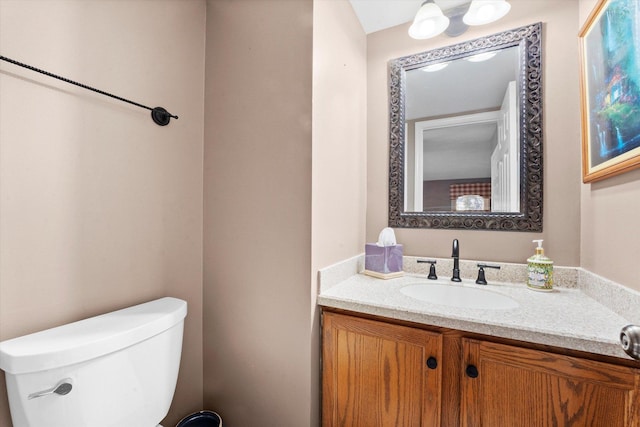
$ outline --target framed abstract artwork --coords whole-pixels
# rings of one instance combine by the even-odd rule
[[[599,0],[580,32],[581,74],[581,118],[583,182],[592,182],[613,176],[640,167],[640,2],[636,0]]]

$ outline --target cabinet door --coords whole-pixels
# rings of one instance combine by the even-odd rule
[[[373,427],[428,426],[440,426],[442,336],[437,333],[332,313],[324,313],[323,318],[323,426]]]
[[[530,426],[541,427],[550,426],[639,427],[640,401],[638,397],[640,382],[639,370],[605,363],[482,341],[463,339],[462,392],[461,425],[471,427]]]

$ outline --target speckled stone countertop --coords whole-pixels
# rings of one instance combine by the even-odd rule
[[[615,310],[602,303],[580,287],[578,281],[588,279],[576,268],[555,269],[566,286],[555,286],[553,292],[538,292],[530,290],[521,282],[501,282],[487,274],[488,285],[480,288],[508,296],[517,301],[519,307],[510,309],[473,309],[430,303],[407,296],[400,292],[401,288],[415,283],[434,284],[423,274],[413,272],[399,278],[384,280],[356,273],[363,270],[361,256],[320,271],[320,293],[318,297],[318,305],[423,324],[548,345],[628,359],[618,342],[621,328],[633,322],[623,310]],[[474,280],[464,276],[461,284],[451,282],[450,286],[477,287]],[[625,301],[629,295],[634,305],[639,294],[632,292],[622,297]],[[520,275],[518,264],[506,265],[507,276],[510,267]],[[448,278],[444,269],[438,272],[441,278]],[[600,284],[600,292],[605,285]]]

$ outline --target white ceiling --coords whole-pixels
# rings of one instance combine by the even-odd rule
[[[378,31],[412,21],[421,5],[424,0],[349,0],[366,34]],[[435,2],[444,11],[470,2],[470,0],[435,0]]]

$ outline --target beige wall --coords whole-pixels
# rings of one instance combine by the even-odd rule
[[[204,401],[206,407],[219,410],[226,424],[238,426],[309,426],[312,410],[312,383],[316,382],[317,369],[311,370],[312,350],[311,335],[313,304],[311,289],[312,89],[312,0],[259,0],[225,1],[209,0],[207,4],[207,44],[206,49],[204,214]]]
[[[180,416],[202,407],[202,177],[205,2],[201,1],[156,0],[102,1],[40,1],[0,0],[0,53],[10,57],[153,107],[160,104],[181,118],[162,128],[153,123],[148,111],[0,62],[0,341],[167,295],[186,299],[190,308],[185,327],[184,350],[176,396],[165,425],[175,425]],[[11,426],[4,382],[4,374],[0,374],[0,427]]]
[[[471,29],[463,35],[454,39],[442,35],[430,40],[418,41],[407,37],[408,24],[368,35],[368,72],[367,241],[375,241],[380,230],[388,224],[388,120],[387,63],[391,59],[537,22],[543,22],[544,146],[544,231],[540,233],[526,233],[415,229],[396,229],[397,240],[404,244],[406,255],[447,257],[451,255],[451,242],[454,237],[460,240],[461,256],[466,259],[515,262],[523,262],[535,252],[531,239],[545,238],[546,253],[559,265],[578,266],[580,262],[580,169],[578,76],[578,52],[576,48],[578,27],[577,18],[578,0],[519,0],[511,2],[511,11],[505,18],[492,24]]]
[[[635,170],[619,176],[589,184],[582,184],[581,190],[581,266],[588,270],[634,289],[640,290],[640,282],[638,274],[638,248],[640,244],[640,229],[636,223],[636,214],[640,209],[640,170]],[[596,0],[580,0],[579,27],[583,26],[597,2]]]
[[[313,54],[312,209],[312,304],[314,305],[317,292],[316,278],[318,269],[362,253],[365,241],[366,199],[366,111],[367,89],[366,36],[348,0],[313,0]],[[309,426],[319,425],[320,415],[320,310],[315,308],[311,334],[312,342],[312,414]]]
[[[366,77],[366,36],[348,0],[314,0],[313,91],[313,255],[314,271],[363,252],[365,240],[366,197],[366,107],[367,95]]]

